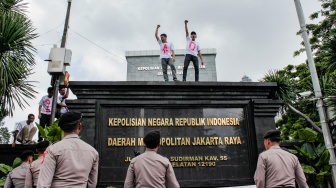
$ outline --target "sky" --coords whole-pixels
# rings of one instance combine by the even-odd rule
[[[166,33],[169,41],[174,43],[175,49],[185,49],[185,41],[184,20],[188,20],[189,31],[196,31],[198,36],[197,40],[203,48],[217,48],[216,60],[217,72],[217,81],[222,82],[239,82],[244,75],[249,76],[255,82],[259,80],[270,70],[281,69],[290,64],[297,65],[304,62],[306,58],[306,54],[293,58],[293,52],[301,48],[302,37],[295,34],[300,30],[294,0],[151,0],[73,0],[71,8],[70,21],[66,47],[72,51],[72,57],[71,66],[67,67],[71,81],[126,81],[127,63],[125,57],[125,51],[142,50],[158,50],[159,47],[154,36],[156,26],[160,23],[159,33]],[[5,118],[5,125],[12,131],[16,122],[26,120],[29,113],[33,113],[37,118],[38,112],[38,101],[47,93],[47,89],[50,85],[50,76],[47,72],[47,62],[43,60],[48,59],[50,50],[55,43],[59,47],[64,27],[64,23],[67,6],[67,0],[28,0],[28,14],[39,37],[32,41],[36,49],[34,73],[28,80],[38,82],[34,84],[37,92],[36,98],[28,101],[29,105],[23,110],[16,106],[14,116]],[[302,0],[301,2],[307,23],[315,23],[308,18],[310,14],[321,9],[320,3],[316,0]],[[77,97],[70,93],[70,100]]]

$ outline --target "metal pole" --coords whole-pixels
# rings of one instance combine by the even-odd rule
[[[54,93],[52,105],[52,108],[50,122],[50,124],[51,126],[54,121],[55,117],[56,106],[57,104],[58,93],[59,87],[59,83],[60,75],[57,74],[52,76],[55,76]],[[62,37],[61,48],[65,48],[66,45],[67,33],[69,25],[70,12],[71,6],[71,1],[73,0],[68,0],[68,4],[66,16],[64,27],[63,35]]]
[[[331,165],[332,169],[332,177],[334,186],[336,186],[336,162],[334,148],[333,146],[330,132],[329,127],[326,121],[326,117],[323,105],[323,101],[322,94],[316,69],[308,37],[303,11],[301,5],[300,0],[294,0],[300,24],[302,35],[304,42],[308,60],[308,64],[311,74],[312,80],[315,96],[317,99],[317,104],[316,104],[320,119],[321,126],[323,134],[325,145],[328,150],[330,154],[330,158],[329,163]]]

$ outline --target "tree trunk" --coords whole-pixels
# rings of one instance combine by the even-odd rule
[[[296,109],[292,106],[288,104],[287,105],[289,108],[291,110],[295,113],[299,115],[305,119],[306,119],[309,124],[312,125],[313,128],[320,133],[322,133],[322,129],[315,124],[309,117],[298,110]]]

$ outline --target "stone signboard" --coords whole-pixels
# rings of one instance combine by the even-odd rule
[[[242,83],[233,84],[217,83],[212,83],[211,88],[203,83],[169,83],[164,86],[160,83],[146,82],[119,83],[75,82],[71,83],[72,91],[77,95],[78,99],[73,101],[67,101],[69,108],[83,112],[83,125],[82,138],[97,149],[100,155],[99,170],[99,187],[111,186],[122,187],[130,161],[137,152],[143,153],[145,149],[143,138],[146,132],[153,129],[161,131],[161,146],[158,153],[166,157],[170,160],[179,183],[183,187],[210,187],[233,186],[253,184],[253,177],[256,165],[258,154],[263,148],[261,135],[267,130],[274,127],[274,115],[282,102],[271,100],[273,84],[251,84],[247,86]]]

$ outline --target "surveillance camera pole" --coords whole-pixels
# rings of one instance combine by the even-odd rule
[[[55,116],[56,107],[57,103],[58,94],[60,78],[60,74],[56,74],[52,76],[52,80],[55,80],[54,87],[54,93],[52,105],[51,115],[50,122],[50,126],[54,122]],[[73,0],[68,0],[68,4],[66,16],[64,27],[64,29],[61,44],[61,48],[65,48],[66,45],[67,33],[69,25],[70,12],[71,6],[71,1]]]
[[[325,145],[328,150],[330,154],[330,158],[329,163],[331,165],[332,169],[332,177],[334,186],[336,186],[336,166],[335,153],[332,141],[330,132],[329,127],[326,121],[326,116],[323,104],[322,94],[316,69],[308,37],[303,11],[301,5],[300,0],[294,0],[299,20],[303,39],[307,55],[308,60],[308,64],[311,74],[315,97],[317,100],[317,104],[316,104],[318,111],[320,119],[321,126],[323,134]]]

